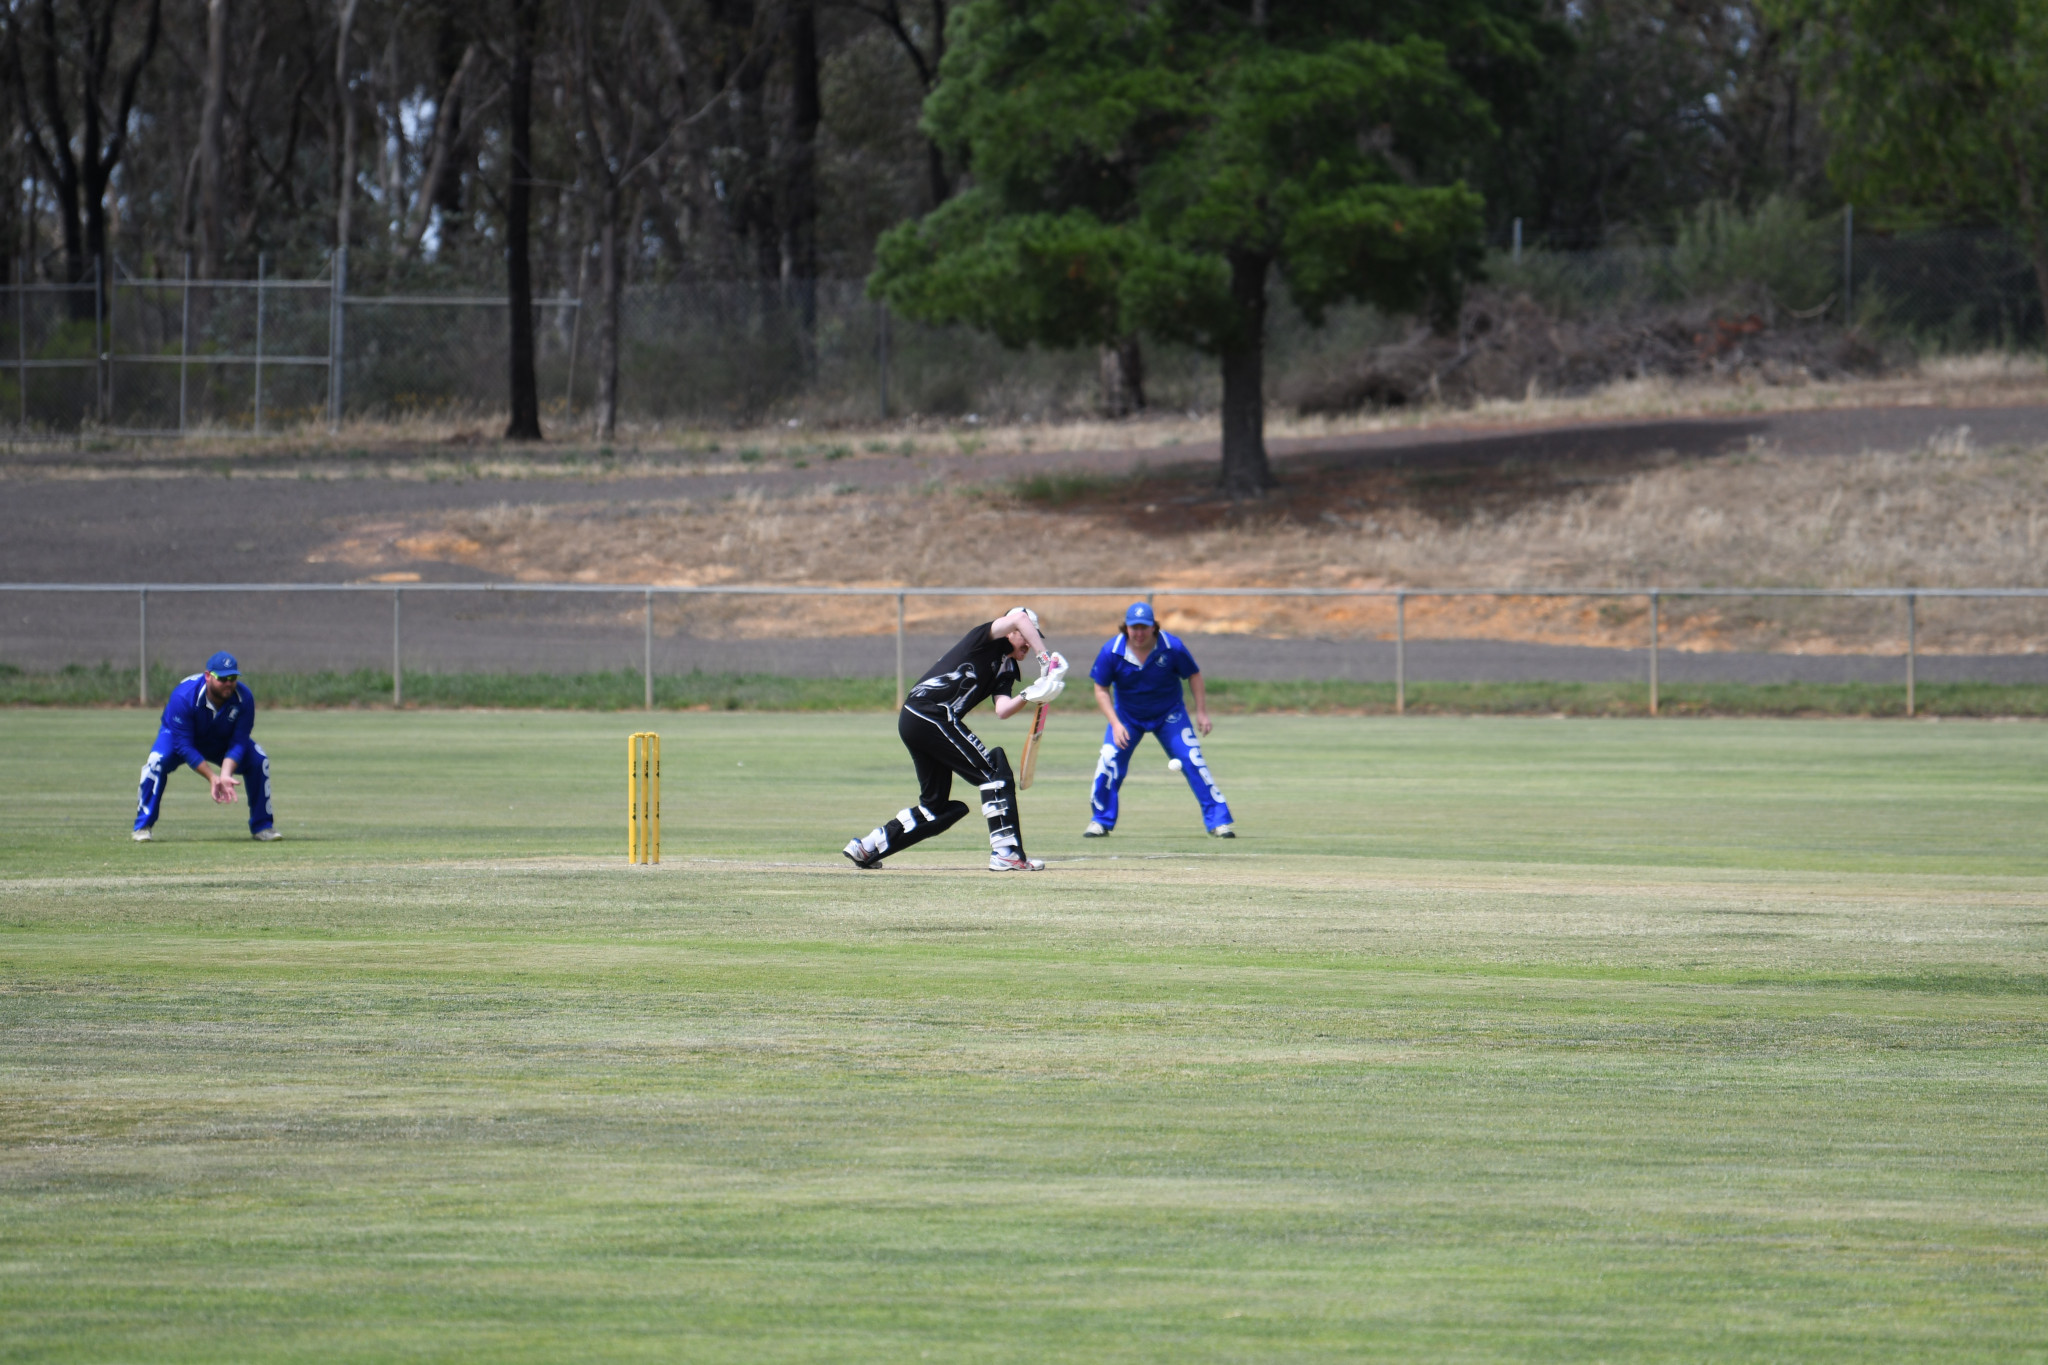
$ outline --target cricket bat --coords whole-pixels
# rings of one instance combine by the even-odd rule
[[[1018,787],[1019,791],[1030,788],[1034,777],[1039,742],[1046,726],[1050,702],[1041,702],[1037,707],[1030,731],[1022,752],[1018,775]]]

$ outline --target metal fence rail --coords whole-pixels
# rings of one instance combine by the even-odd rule
[[[654,708],[654,599],[693,597],[846,597],[895,600],[896,699],[905,696],[905,604],[909,598],[994,597],[1008,599],[1060,598],[1191,599],[1252,598],[1391,599],[1395,605],[1396,714],[1406,713],[1406,605],[1412,600],[1460,598],[1593,598],[1642,600],[1648,605],[1647,680],[1650,715],[1659,712],[1660,607],[1667,598],[1780,598],[1890,600],[1902,605],[1907,629],[1904,677],[1907,716],[1914,716],[1920,599],[2048,600],[2048,587],[1992,588],[1781,588],[1681,587],[1617,588],[1406,587],[1398,588],[1187,588],[1148,586],[942,587],[835,587],[768,585],[701,586],[540,582],[383,584],[371,583],[0,583],[0,593],[135,594],[138,606],[138,701],[148,704],[148,609],[150,594],[389,593],[392,606],[392,705],[403,705],[403,601],[406,593],[611,595],[642,598],[645,707]]]

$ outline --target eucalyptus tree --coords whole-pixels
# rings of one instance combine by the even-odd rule
[[[1989,220],[2016,233],[2031,260],[2044,307],[2048,310],[2048,7],[2035,0],[1784,0],[1779,13],[1804,23],[1816,54],[1810,70],[1834,144],[1828,167],[1838,189],[1851,200],[1947,221]]]
[[[127,147],[140,79],[157,51],[162,30],[162,0],[19,0],[3,7],[8,78],[15,92],[22,131],[33,159],[55,193],[68,282],[83,282],[106,257],[108,187]],[[89,297],[74,305],[79,313],[90,318],[95,306]]]

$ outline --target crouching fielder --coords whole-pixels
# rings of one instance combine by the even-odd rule
[[[958,775],[977,787],[990,834],[990,871],[1036,871],[1044,864],[1024,855],[1016,782],[1004,749],[987,749],[962,718],[984,699],[993,697],[997,719],[1007,719],[1034,703],[1051,699],[1064,687],[1065,660],[1047,650],[1034,612],[1019,606],[990,623],[974,627],[911,688],[899,715],[899,734],[911,756],[921,788],[918,801],[864,837],[850,841],[842,851],[859,869],[876,869],[884,858],[945,831],[969,812],[966,804],[951,798],[953,776]],[[1036,652],[1042,673],[1021,698],[1010,695],[1020,675],[1019,662]]]
[[[239,665],[232,654],[218,651],[207,662],[205,670],[178,683],[167,700],[161,716],[160,731],[143,765],[132,837],[136,842],[151,842],[169,774],[185,764],[207,780],[215,803],[233,804],[237,771],[247,783],[250,836],[264,842],[279,838],[271,810],[269,757],[251,736],[256,704],[251,689],[239,682]]]
[[[1104,644],[1090,672],[1098,705],[1108,721],[1093,784],[1090,820],[1083,837],[1104,837],[1113,830],[1119,814],[1119,792],[1136,745],[1147,732],[1155,736],[1189,784],[1201,808],[1206,831],[1217,837],[1234,838],[1232,815],[1207,766],[1199,740],[1210,732],[1203,678],[1185,643],[1157,628],[1152,606],[1138,601],[1127,609],[1124,626]],[[1182,679],[1187,679],[1196,704],[1192,724],[1182,698]]]

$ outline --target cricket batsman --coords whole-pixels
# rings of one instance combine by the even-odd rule
[[[1051,700],[1063,689],[1067,661],[1047,648],[1036,613],[1020,605],[992,622],[975,626],[911,687],[898,717],[899,734],[912,759],[920,786],[918,801],[864,837],[851,840],[842,851],[857,869],[879,868],[884,858],[944,832],[968,813],[968,805],[951,797],[953,777],[959,775],[978,789],[989,833],[991,871],[1042,871],[1043,861],[1027,858],[1022,842],[1016,778],[1003,748],[988,749],[962,719],[983,700],[992,697],[997,719],[1006,719],[1036,703]],[[1011,695],[1020,675],[1019,663],[1035,652],[1042,671],[1020,698]]]
[[[1128,606],[1122,627],[1104,643],[1090,672],[1096,700],[1108,722],[1094,779],[1089,822],[1083,837],[1100,838],[1112,832],[1119,814],[1119,792],[1135,748],[1145,734],[1153,734],[1168,753],[1171,767],[1185,776],[1200,806],[1205,827],[1211,836],[1234,839],[1233,817],[1205,762],[1199,738],[1210,733],[1203,677],[1190,651],[1180,639],[1158,629],[1152,605],[1141,600]],[[1194,708],[1192,724],[1181,691],[1184,678],[1193,692]]]
[[[239,682],[239,664],[233,655],[224,651],[211,655],[204,671],[186,678],[174,688],[163,709],[159,732],[141,772],[139,803],[132,836],[136,842],[149,842],[160,812],[166,778],[181,765],[189,766],[209,782],[213,799],[222,805],[236,801],[235,780],[239,773],[247,784],[250,835],[261,842],[279,839],[270,804],[268,755],[251,737],[256,708],[252,691]]]

